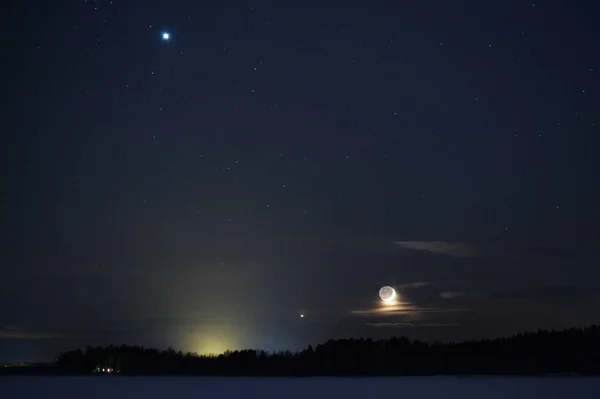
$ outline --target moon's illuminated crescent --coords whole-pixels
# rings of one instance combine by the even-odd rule
[[[396,292],[393,287],[387,286],[385,286],[379,289],[379,296],[383,302],[390,303],[388,302],[393,302],[396,297]]]

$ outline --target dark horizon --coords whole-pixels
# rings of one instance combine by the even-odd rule
[[[62,2],[28,0],[0,4],[1,45],[4,51],[0,68],[0,145],[3,182],[0,221],[0,361],[45,359],[72,345],[126,342],[205,353],[231,348],[294,349],[339,336],[382,338],[398,335],[429,341],[505,336],[522,330],[555,329],[599,323],[600,300],[600,189],[598,185],[600,134],[600,52],[592,51],[600,41],[598,1],[528,2],[517,0],[435,0],[392,3],[331,0],[287,2],[271,0],[146,1],[70,0]],[[395,288],[395,304],[384,303],[377,294],[383,285]]]
[[[323,376],[351,377],[372,376],[492,375],[531,376],[600,376],[600,326],[594,325],[581,328],[572,328],[559,331],[547,331],[541,330],[493,339],[446,343],[430,343],[399,337],[377,340],[361,338],[330,339],[315,346],[310,345],[298,351],[280,351],[270,352],[258,349],[247,349],[228,351],[222,354],[199,355],[195,353],[185,353],[170,347],[164,350],[133,345],[88,346],[59,353],[52,364],[21,365],[0,369],[0,375],[59,375],[180,376],[184,375],[209,376],[299,377]]]
[[[331,341],[358,340],[356,341],[364,340],[385,341],[391,339],[406,339],[415,342],[419,342],[430,345],[459,345],[468,343],[490,341],[509,339],[520,336],[529,336],[541,333],[559,334],[571,331],[577,331],[592,330],[600,332],[600,324],[590,324],[557,329],[544,329],[520,330],[508,335],[489,336],[459,340],[447,339],[425,339],[415,338],[423,335],[420,334],[410,334],[384,335],[378,338],[354,336],[346,336],[332,337],[316,342],[307,343],[306,345],[293,348],[285,347],[269,349],[254,347],[226,348],[220,352],[216,353],[199,353],[192,351],[187,351],[180,348],[169,345],[163,346],[150,346],[137,343],[112,342],[97,344],[90,341],[82,345],[76,346],[67,344],[64,348],[54,353],[46,359],[38,358],[34,360],[20,359],[0,362],[0,364],[13,364],[17,363],[32,364],[51,364],[55,362],[58,355],[72,351],[82,350],[84,351],[88,348],[105,347],[120,347],[124,346],[133,347],[140,347],[151,350],[163,351],[172,350],[188,355],[189,354],[202,357],[206,356],[210,357],[238,351],[254,351],[270,353],[288,352],[295,354],[305,351],[310,347],[314,348]]]
[[[466,339],[458,341],[452,340],[429,340],[415,339],[405,335],[396,335],[383,338],[361,337],[333,337],[317,343],[310,343],[305,346],[298,349],[287,348],[270,350],[266,350],[263,348],[236,348],[226,349],[223,353],[201,354],[190,351],[186,351],[170,346],[162,348],[154,347],[145,347],[141,345],[116,344],[100,345],[104,347],[134,346],[161,351],[172,350],[186,354],[193,354],[199,356],[218,356],[227,352],[252,350],[270,353],[283,352],[290,352],[294,354],[304,351],[311,347],[322,345],[330,341],[359,340],[364,340],[385,341],[391,339],[407,339],[412,341],[430,344],[463,344],[471,342],[493,341],[500,339],[508,339],[520,336],[534,336],[540,333],[559,334],[571,331],[576,331],[593,330],[600,333],[600,324],[588,324],[590,325],[572,326],[568,328],[558,329],[550,329],[546,330],[539,328],[535,330],[521,331],[509,335]],[[85,347],[71,348],[68,350],[84,350],[88,347],[94,347],[94,345],[85,345]]]

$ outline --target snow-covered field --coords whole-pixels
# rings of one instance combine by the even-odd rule
[[[161,398],[208,398],[213,399],[230,398],[234,399],[246,398],[309,399],[328,398],[400,398],[404,399],[445,398],[501,399],[534,398],[599,398],[600,378],[498,378],[476,377],[471,378],[445,377],[366,378],[360,379],[332,378],[252,378],[146,377],[0,377],[0,397],[4,399],[23,398],[99,399],[138,398],[148,399]]]

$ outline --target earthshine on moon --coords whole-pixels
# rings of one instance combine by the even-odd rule
[[[389,303],[393,301],[396,297],[396,292],[393,287],[387,286],[383,286],[379,291],[379,296],[383,302]]]

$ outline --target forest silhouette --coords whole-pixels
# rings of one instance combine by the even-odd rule
[[[600,326],[593,326],[557,331],[540,331],[533,333],[524,333],[508,337],[456,343],[430,343],[409,340],[403,337],[380,340],[366,339],[336,339],[293,353],[289,351],[269,352],[258,350],[243,350],[229,351],[217,356],[205,356],[177,351],[171,348],[164,350],[151,349],[138,346],[125,346],[90,347],[64,352],[57,357],[55,365],[45,372],[72,374],[106,373],[120,375],[207,375],[230,376],[400,376],[435,375],[600,375]]]

